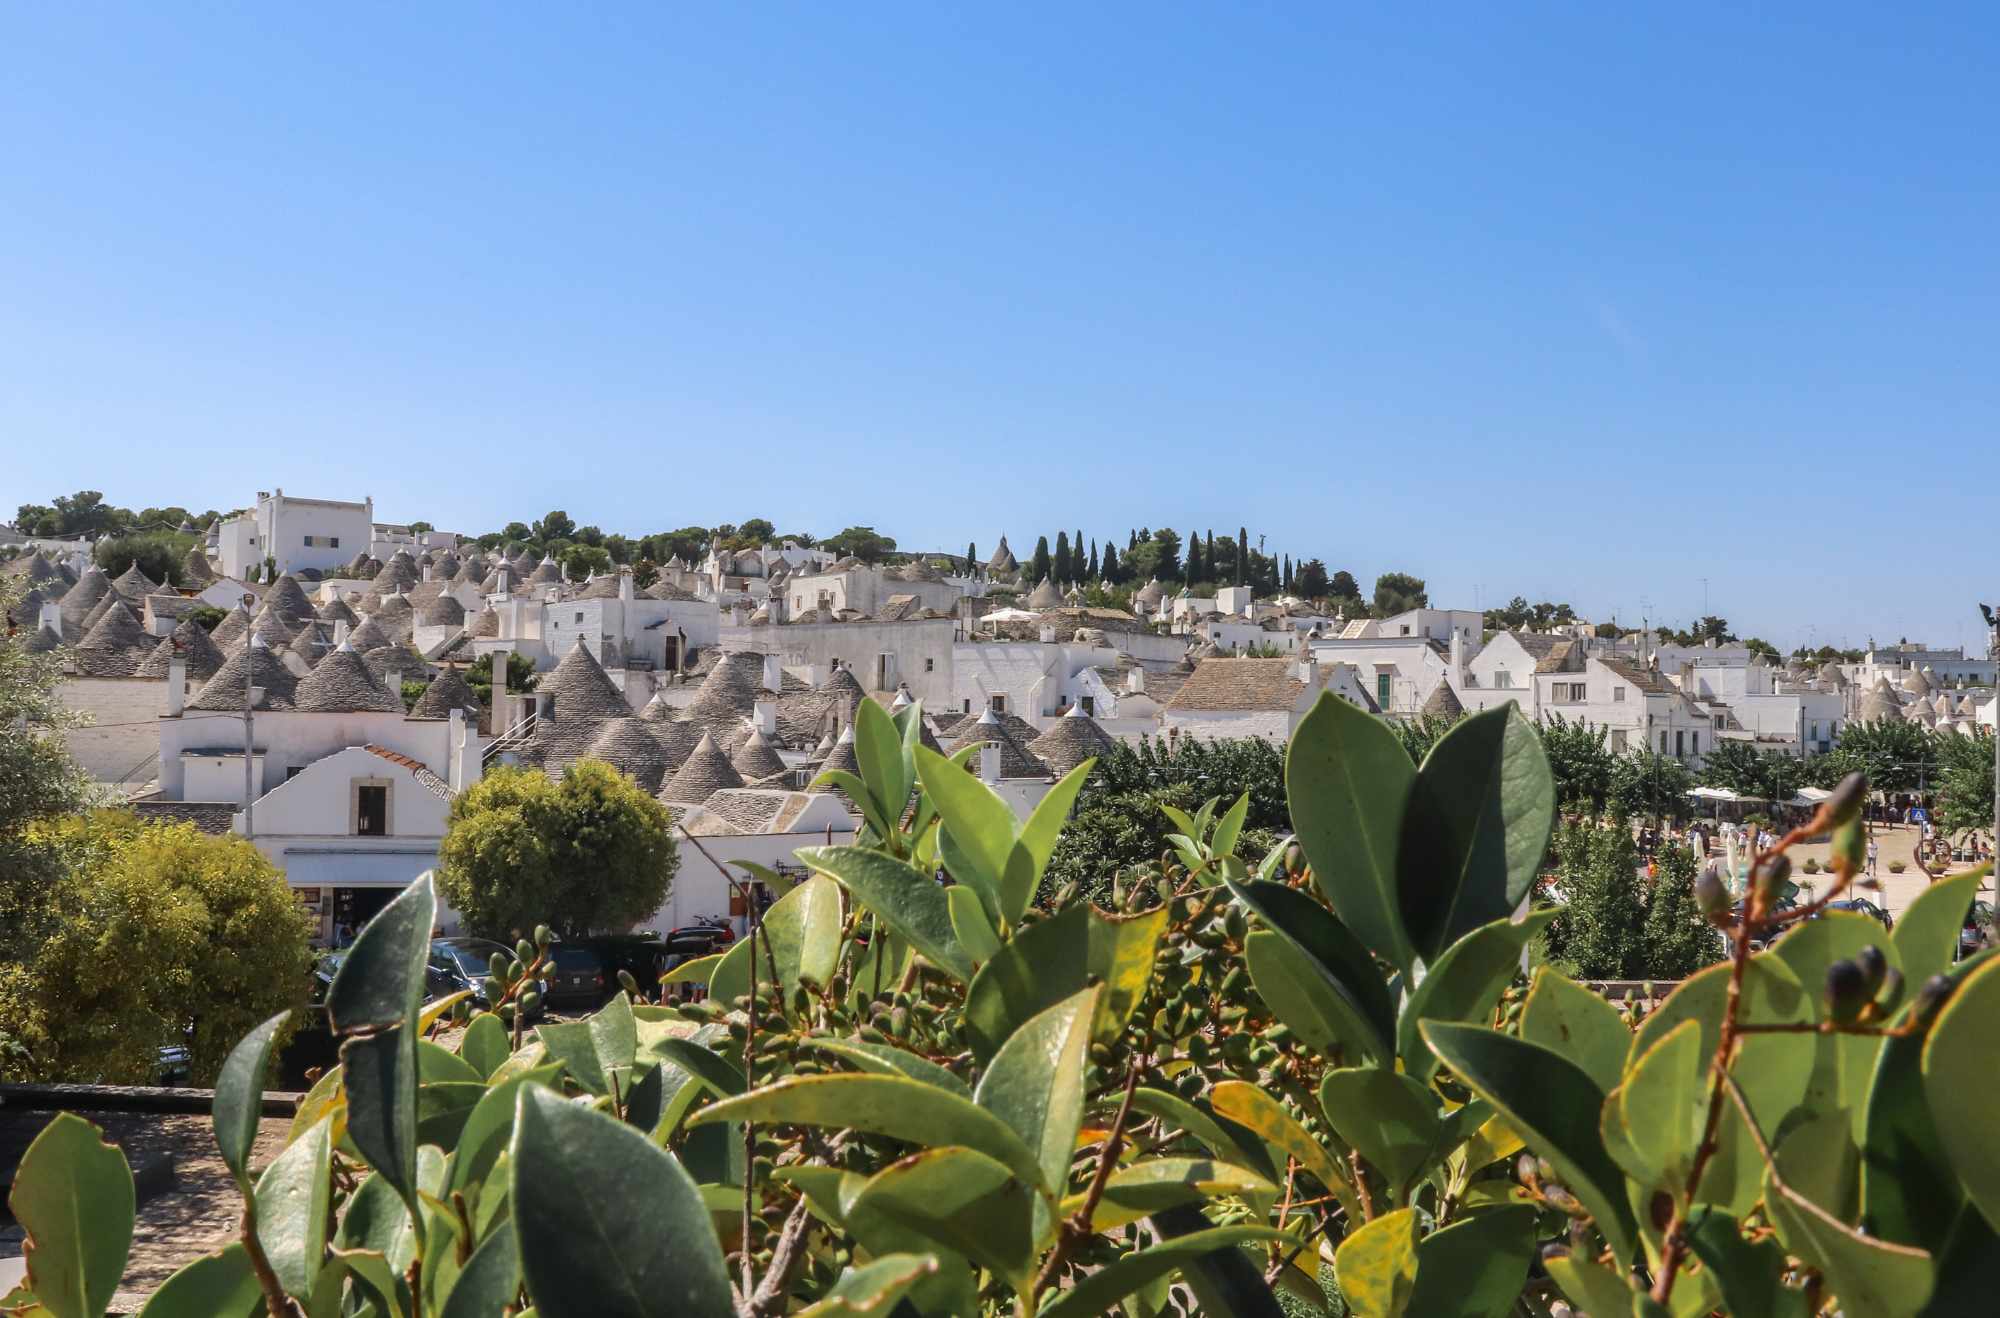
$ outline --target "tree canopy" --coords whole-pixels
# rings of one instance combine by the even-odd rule
[[[511,942],[542,922],[568,937],[625,929],[660,910],[680,862],[667,809],[606,763],[589,759],[573,762],[558,784],[535,769],[500,768],[453,801],[439,859],[439,890],[476,934]]]

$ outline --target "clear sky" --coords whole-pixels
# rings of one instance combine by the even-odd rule
[[[908,546],[959,549],[1073,527],[1122,541],[1133,525],[1215,528],[1355,572],[1414,571],[1441,605],[1553,597],[1592,615],[1687,622],[1707,608],[1783,645],[1910,637],[1983,646],[1974,600],[2000,596],[1992,538],[2000,300],[1995,141],[2000,12],[1981,5],[1606,6],[890,5],[61,5],[0,3],[0,509],[88,486],[125,505],[241,506],[259,488],[377,500],[378,516],[477,531],[554,508],[628,534],[761,516],[821,533],[870,523]]]

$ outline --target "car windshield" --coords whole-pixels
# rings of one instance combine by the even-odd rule
[[[601,967],[596,954],[587,948],[558,946],[552,950],[552,960],[558,970],[574,973],[581,972],[585,973],[596,972]]]
[[[462,969],[468,973],[485,974],[493,952],[508,952],[498,943],[479,941],[466,941],[434,944],[434,950],[448,956]]]

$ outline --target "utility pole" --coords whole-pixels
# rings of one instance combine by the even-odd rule
[[[1993,738],[1995,759],[1994,826],[1994,855],[2000,858],[2000,609],[1982,604],[1982,611],[1989,628],[1989,659],[1996,663],[1995,686],[1995,722]]]
[[[245,673],[245,701],[243,709],[243,734],[245,818],[245,840],[253,836],[253,743],[252,710],[256,698],[254,649],[261,647],[261,641],[254,633],[245,639],[246,656]],[[246,593],[242,599],[246,609],[255,602],[254,597]]]

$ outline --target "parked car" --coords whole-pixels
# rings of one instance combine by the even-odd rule
[[[659,978],[683,957],[674,953],[666,941],[649,932],[640,934],[606,935],[583,939],[572,945],[591,949],[601,958],[605,975],[607,997],[617,991],[617,973],[622,970],[631,974],[644,995],[657,995]]]
[[[552,1008],[596,1008],[611,994],[607,984],[615,983],[615,976],[607,971],[601,954],[585,943],[557,943],[552,946],[550,953],[552,963],[543,996],[546,1004]]]
[[[485,1010],[492,1008],[483,985],[489,975],[492,955],[497,952],[512,958],[514,951],[495,941],[468,937],[451,937],[432,940],[427,975],[438,979],[441,992],[433,992],[433,997],[463,990],[472,993],[471,1001],[476,1009]],[[527,1016],[530,1024],[545,1015],[546,1007],[539,1006]],[[546,1001],[549,982],[544,978],[536,983]]]
[[[725,916],[704,916],[690,924],[672,929],[661,940],[669,951],[682,959],[691,959],[712,954],[724,950],[734,942],[736,934]]]

